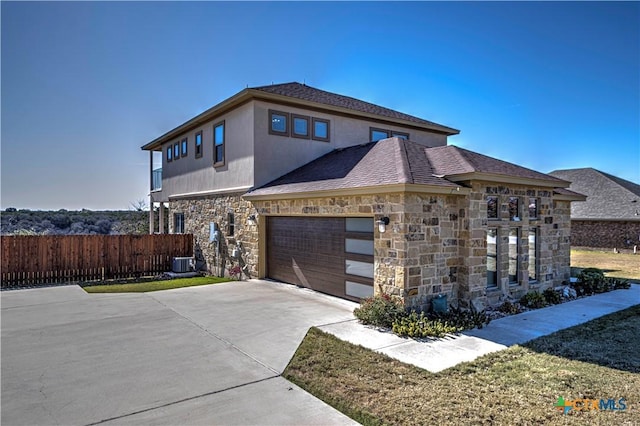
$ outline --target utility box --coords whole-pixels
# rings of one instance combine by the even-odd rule
[[[190,272],[194,270],[195,262],[194,257],[174,257],[172,264],[172,272],[179,273]]]

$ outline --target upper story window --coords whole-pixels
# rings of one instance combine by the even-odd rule
[[[499,219],[499,201],[498,203],[499,198],[496,196],[487,196],[487,218],[490,219]]]
[[[177,141],[174,145],[174,149],[173,156],[175,160],[178,160],[180,157],[180,147],[178,142]]]
[[[291,136],[298,138],[303,138],[308,139],[310,136],[310,130],[309,125],[310,119],[308,116],[304,116],[295,114],[291,114]]]
[[[519,197],[514,196],[510,196],[512,197],[509,197],[509,216],[510,220],[515,221],[519,221],[520,219],[520,202]]]
[[[199,131],[199,132],[195,134],[195,157],[198,158],[202,157],[202,131]]]
[[[384,129],[374,128],[370,128],[370,140],[375,142],[379,140],[384,139],[391,137],[398,137],[402,139],[408,140],[410,136],[408,133],[400,132]]]
[[[223,121],[214,125],[214,166],[219,166],[224,164],[225,158],[225,122]]]
[[[171,145],[167,148],[166,153],[166,158],[167,162],[172,162],[173,158],[173,154],[172,156],[173,151],[173,147]]]
[[[329,142],[329,138],[330,124],[329,120],[320,119],[314,117],[312,120],[313,133],[312,134],[312,139],[325,142]]]
[[[289,118],[289,114],[282,112],[273,110],[269,110],[269,133],[272,134],[284,136],[289,136],[288,126]]]
[[[538,219],[539,212],[538,209],[538,199],[536,198],[529,198],[529,203],[528,207],[529,213],[529,219]]]
[[[183,138],[181,142],[181,155],[182,157],[186,157],[187,155],[188,149],[187,151],[188,145],[188,140],[187,138]]]

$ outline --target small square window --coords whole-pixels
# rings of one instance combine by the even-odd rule
[[[171,146],[169,146],[166,151],[166,156],[167,162],[172,162],[173,158],[173,154],[172,156],[173,151],[173,147]]]
[[[538,213],[539,215],[538,208],[538,199],[536,198],[529,198],[529,203],[528,207],[529,213],[529,218],[532,219],[538,219]]]
[[[515,221],[519,221],[520,219],[519,197],[515,197],[511,196],[513,197],[509,197],[509,216],[510,220]]]
[[[182,157],[186,157],[187,156],[188,148],[188,140],[187,138],[183,138],[181,142],[181,155]]]
[[[174,159],[176,160],[180,158],[180,147],[179,143],[176,142],[174,146],[174,150],[173,155]]]
[[[309,117],[305,116],[298,115],[292,114],[291,117],[292,123],[291,136],[298,138],[303,138],[308,139],[310,135],[309,128]]]
[[[202,157],[202,131],[201,131],[195,134],[195,157],[198,158]]]
[[[380,140],[385,139],[390,137],[390,132],[386,130],[380,129],[370,128],[370,141],[375,142]]]
[[[272,134],[284,136],[289,136],[288,125],[289,115],[290,114],[273,110],[269,110],[269,133]]]
[[[329,120],[327,120],[316,118],[312,118],[312,131],[313,129],[312,139],[325,142],[329,142],[330,138],[329,139],[330,129],[330,124]]]
[[[490,219],[499,219],[499,213],[498,202],[499,198],[496,196],[488,196],[487,199],[487,218]]]

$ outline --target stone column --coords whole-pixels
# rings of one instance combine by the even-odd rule
[[[165,229],[164,224],[164,202],[160,202],[162,203],[159,203],[159,232],[160,234],[164,234],[165,233],[164,230]]]

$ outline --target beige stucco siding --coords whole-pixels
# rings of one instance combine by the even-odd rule
[[[255,101],[254,105],[256,153],[255,184],[259,186],[269,182],[335,149],[362,144],[369,142],[371,127],[400,132],[409,133],[411,140],[430,147],[437,146],[446,146],[448,137],[439,134],[389,125],[373,121],[335,115],[289,106],[275,104],[262,101]],[[295,114],[323,119],[330,121],[330,139],[328,143],[311,139],[303,139],[269,134],[269,109],[291,114]]]
[[[169,143],[163,145],[163,186],[162,191],[165,197],[169,197],[181,194],[188,194],[222,189],[248,187],[253,185],[254,154],[253,149],[253,109],[250,102],[228,113],[214,119],[172,141],[171,145],[182,140],[186,135],[188,139],[188,156],[167,163],[166,153]],[[213,167],[214,148],[213,143],[213,126],[225,120],[225,164],[218,167]],[[203,131],[203,155],[199,158],[195,158],[195,133]]]

